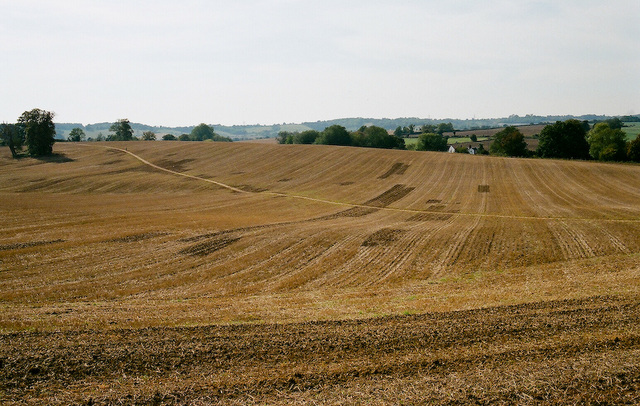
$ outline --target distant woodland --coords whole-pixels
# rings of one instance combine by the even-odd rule
[[[510,126],[551,123],[573,119],[592,122],[603,121],[613,117],[604,115],[560,116],[511,115],[503,118],[477,119],[428,119],[411,117],[390,119],[350,118],[299,123],[286,123],[270,125],[236,125],[232,126],[214,125],[216,134],[236,140],[244,140],[266,138],[276,138],[280,132],[301,132],[309,130],[321,131],[335,124],[344,127],[349,131],[355,131],[364,126],[377,126],[393,131],[399,127],[403,127],[446,124],[451,123],[457,131],[496,128]],[[71,131],[75,128],[81,128],[88,138],[96,139],[101,134],[106,137],[113,122],[100,123],[85,125],[78,123],[56,123],[56,139],[67,139]],[[168,134],[178,137],[183,134],[190,134],[196,126],[172,127],[155,126],[131,122],[135,137],[142,138],[144,132],[150,131],[161,136]],[[623,122],[640,122],[640,115],[619,117]]]

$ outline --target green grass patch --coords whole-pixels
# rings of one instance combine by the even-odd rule
[[[468,137],[452,137],[448,138],[448,143],[449,145],[454,144],[465,143],[482,142],[490,139],[488,138],[490,137],[479,137],[478,136],[477,141],[473,141]]]
[[[488,138],[490,137],[479,137],[478,136],[477,141],[473,141],[468,137],[452,137],[448,138],[448,145],[454,144],[465,143],[482,142],[490,139]],[[418,140],[417,136],[416,138],[404,138],[405,144],[406,146],[413,145],[417,145],[418,141]]]
[[[640,122],[625,122],[624,125],[625,125],[622,129],[625,133],[628,141],[634,140],[640,133]]]

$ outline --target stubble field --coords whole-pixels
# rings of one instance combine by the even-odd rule
[[[274,404],[573,403],[638,401],[639,380],[640,166],[582,162],[512,159],[455,154],[294,145],[145,142],[135,143],[57,144],[54,158],[12,160],[8,151],[0,149],[2,233],[0,237],[0,399],[3,403],[96,404]]]

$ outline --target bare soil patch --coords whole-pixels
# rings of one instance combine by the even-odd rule
[[[408,187],[404,185],[400,184],[396,184],[391,188],[380,195],[366,202],[365,205],[368,205],[376,207],[386,207],[399,200],[405,197],[415,189],[414,187]]]
[[[381,245],[385,245],[397,241],[399,236],[406,232],[405,230],[395,229],[389,229],[385,228],[377,231],[369,236],[368,235],[367,239],[360,245],[366,247],[371,247]]]
[[[385,179],[393,175],[403,175],[409,167],[409,165],[401,162],[397,162],[392,165],[392,166],[387,172],[380,176],[379,175],[379,179]]]

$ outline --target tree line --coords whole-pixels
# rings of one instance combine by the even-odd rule
[[[550,158],[610,161],[629,161],[640,162],[640,133],[634,141],[627,142],[625,133],[621,130],[623,123],[618,117],[595,123],[593,127],[585,120],[570,119],[545,126],[539,135],[539,145],[535,151],[529,151],[523,134],[516,126],[508,126],[495,134],[488,150],[480,143],[475,152],[479,154],[488,154],[498,156]],[[450,147],[445,132],[456,132],[451,123],[441,123],[436,126],[432,125],[424,125],[418,131],[414,125],[396,128],[393,134],[378,126],[362,126],[356,131],[350,132],[340,125],[331,125],[322,131],[310,130],[299,132],[280,131],[276,140],[281,144],[315,144],[353,146],[394,149],[407,149],[403,137],[407,135],[419,133],[417,143],[413,149],[420,151],[447,151]],[[467,147],[458,147],[455,152],[468,152]],[[477,137],[471,136],[473,142],[477,142]]]
[[[594,123],[593,127],[585,120],[581,121],[574,119],[560,121],[545,126],[538,136],[539,142],[537,149],[533,151],[528,150],[523,133],[516,126],[508,126],[494,135],[488,151],[480,144],[476,153],[500,156],[552,158],[609,161],[627,161],[640,162],[640,134],[633,140],[627,143],[625,134],[622,130],[623,124],[621,118],[613,118]],[[424,132],[419,135],[416,150],[429,151],[445,151],[449,149],[448,138],[440,132]],[[467,152],[467,148],[458,148],[455,152]],[[472,135],[471,141],[478,141]]]
[[[488,152],[481,144],[476,152],[500,156],[576,159],[607,161],[629,161],[640,162],[640,134],[633,140],[627,143],[625,134],[622,130],[623,122],[619,117],[595,123],[593,127],[585,120],[570,119],[545,126],[539,135],[539,144],[535,151],[528,150],[524,135],[517,127],[509,126],[494,135]],[[277,137],[279,144],[320,144],[392,149],[407,149],[402,135],[418,133],[415,126],[399,127],[391,135],[386,129],[376,126],[361,126],[357,131],[348,132],[344,126],[333,124],[322,131],[312,130],[297,132],[280,131]],[[26,144],[29,156],[51,155],[55,138],[54,113],[39,109],[33,109],[22,114],[15,124],[0,123],[0,143],[9,147],[14,158],[19,156]],[[452,123],[441,123],[436,126],[423,124],[415,149],[422,151],[445,151],[449,148],[448,139],[443,132],[455,132]],[[162,140],[199,141],[231,141],[231,139],[216,134],[212,126],[202,123],[192,129],[191,134],[183,134],[177,137],[167,133]],[[100,140],[100,134],[96,141],[126,141],[139,140],[135,135],[128,119],[119,119],[109,127],[110,135]],[[68,141],[79,142],[87,138],[82,128],[73,128],[68,137]],[[144,131],[141,140],[156,140],[156,134],[151,131]]]
[[[15,124],[4,123],[0,124],[0,145],[9,147],[13,157],[17,158],[24,155],[23,148],[26,144],[28,155],[33,157],[51,155],[53,151],[53,146],[56,141],[55,137],[56,133],[54,121],[54,113],[36,108],[25,112],[20,116]],[[71,142],[92,141],[130,141],[139,140],[150,141],[158,139],[153,131],[144,131],[141,138],[136,137],[128,119],[119,119],[109,127],[110,134],[105,137],[101,134],[94,140],[86,137],[84,130],[78,127],[71,129],[67,141]],[[217,141],[232,142],[230,138],[218,135],[211,126],[203,123],[193,128],[190,134],[183,134],[178,137],[169,134],[163,135],[163,140],[199,141]]]
[[[362,126],[358,130],[351,132],[347,131],[345,127],[336,124],[325,128],[323,131],[311,130],[296,132],[281,131],[276,138],[279,144],[315,144],[366,147],[374,148],[397,149],[406,149],[404,139],[388,132],[386,129],[376,126]]]
[[[99,134],[95,141],[131,141],[137,140],[148,141],[153,141],[157,140],[157,136],[155,132],[148,130],[143,132],[140,138],[134,136],[134,132],[128,119],[119,119],[109,127],[110,134],[106,137]],[[229,142],[233,141],[229,137],[225,137],[215,133],[213,127],[206,124],[202,123],[193,128],[189,134],[181,134],[178,138],[171,134],[166,134],[161,138],[166,141],[205,141],[209,140],[214,141]],[[74,142],[84,141],[86,137],[84,132],[81,128],[77,127],[71,130],[67,140]],[[95,140],[89,138],[87,141],[93,141]]]
[[[535,152],[527,150],[523,135],[516,127],[508,127],[496,134],[490,148],[490,152],[495,155],[523,157],[529,156],[544,158],[575,159],[607,161],[627,161],[640,162],[640,133],[635,140],[627,142],[626,135],[622,130],[623,124],[619,118],[615,118],[596,123],[592,128],[587,121],[581,121],[573,119],[561,121],[545,126],[539,135],[539,143]]]

